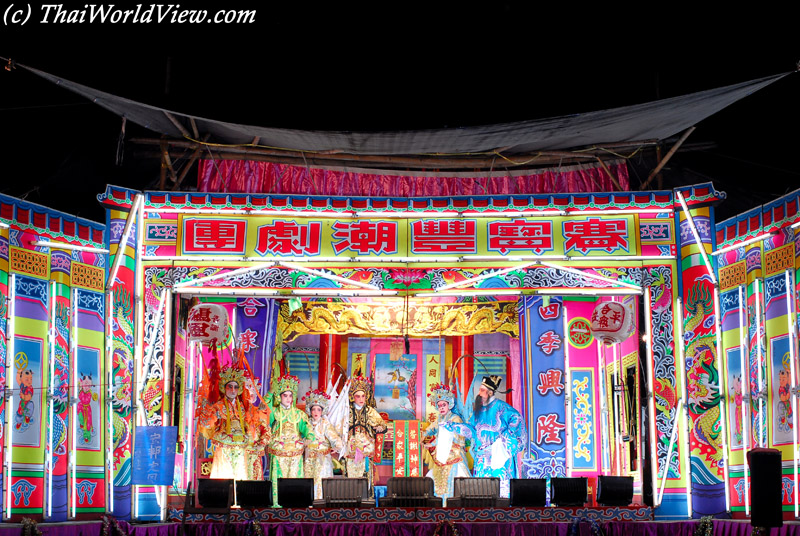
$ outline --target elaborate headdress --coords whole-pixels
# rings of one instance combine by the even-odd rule
[[[219,380],[219,390],[223,394],[228,383],[234,382],[238,385],[237,395],[242,394],[245,386],[246,371],[242,368],[231,366],[227,366],[220,371]]]
[[[437,383],[432,386],[431,391],[428,397],[432,406],[437,407],[438,401],[446,401],[449,409],[453,409],[455,402],[455,394],[450,390],[449,385]]]
[[[296,376],[285,374],[278,378],[275,384],[275,394],[279,396],[281,394],[288,391],[291,391],[295,400],[296,400],[299,386],[299,380]]]
[[[367,398],[370,398],[372,391],[372,387],[371,383],[369,379],[359,375],[351,378],[351,384],[349,392],[350,399],[352,402],[354,393],[358,391],[362,391],[366,394]]]
[[[316,389],[312,391],[309,391],[303,396],[302,400],[306,402],[306,406],[305,410],[308,415],[311,415],[311,410],[313,406],[320,406],[323,411],[327,408],[330,398],[322,389]]]
[[[482,385],[495,392],[498,391],[500,385],[502,381],[502,377],[498,375],[492,375],[488,376],[483,376],[482,381]]]

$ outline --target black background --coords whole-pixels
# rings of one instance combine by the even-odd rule
[[[232,122],[299,129],[386,130],[456,127],[551,117],[645,102],[795,70],[800,53],[791,14],[756,6],[762,11],[699,10],[677,5],[627,8],[619,4],[589,7],[572,4],[546,9],[542,4],[498,2],[479,4],[447,2],[380,4],[233,3],[210,5],[183,2],[181,8],[256,9],[256,23],[244,25],[92,25],[44,24],[33,20],[25,26],[0,26],[0,56],[105,91],[172,110]],[[129,138],[156,135],[128,123],[123,165],[114,163],[122,119],[21,69],[0,72],[0,192],[101,222],[104,216],[95,198],[109,184],[152,190],[158,184],[158,161],[140,158]],[[800,83],[795,73],[700,123],[687,143],[714,142],[713,148],[677,154],[665,171],[665,187],[709,181],[729,195],[716,212],[719,221],[800,187],[796,158],[800,110]],[[631,188],[636,190],[649,168],[632,164]],[[117,7],[130,8],[136,3],[116,3]],[[83,8],[83,2],[63,8]]]

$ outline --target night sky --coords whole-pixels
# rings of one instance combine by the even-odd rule
[[[544,9],[539,5],[495,2],[481,7],[464,3],[403,4],[404,9],[390,9],[378,3],[274,6],[270,3],[223,3],[210,9],[256,9],[256,23],[243,25],[173,24],[43,24],[39,5],[26,26],[0,25],[0,55],[80,83],[135,100],[182,112],[231,122],[298,129],[381,130],[445,128],[535,119],[635,104],[795,70],[800,51],[789,13],[702,13],[670,5],[652,13],[624,12],[621,7]],[[0,192],[101,222],[104,214],[94,198],[108,183],[143,189],[155,189],[159,174],[158,161],[140,159],[130,138],[155,135],[128,123],[123,165],[114,163],[122,119],[21,69],[0,72],[0,155],[3,163]],[[676,155],[665,172],[666,186],[711,181],[729,197],[716,211],[719,221],[800,187],[800,170],[795,162],[800,114],[800,75],[793,74],[702,122],[686,143],[714,142],[714,147]],[[632,172],[632,187],[639,185],[638,169]]]

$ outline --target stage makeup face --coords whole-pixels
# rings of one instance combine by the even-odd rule
[[[355,404],[359,406],[363,406],[365,404],[366,400],[366,395],[364,391],[356,391],[353,395],[353,399]]]
[[[311,414],[312,418],[316,421],[320,419],[322,416],[323,411],[322,407],[316,405],[311,407]]]
[[[441,400],[437,402],[437,408],[439,412],[439,414],[443,416],[447,414],[449,408],[447,402],[443,400]]]
[[[282,393],[281,394],[281,404],[286,407],[288,407],[292,405],[293,399],[293,395],[291,391],[286,391]]]
[[[238,383],[234,382],[230,382],[225,385],[225,396],[230,400],[235,399],[238,393],[239,387]]]
[[[494,393],[484,385],[479,386],[478,397],[482,398],[481,399],[483,404],[485,405]]]

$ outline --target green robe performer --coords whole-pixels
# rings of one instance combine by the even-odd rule
[[[306,440],[313,440],[314,436],[305,413],[299,409],[295,405],[299,381],[297,377],[289,375],[283,375],[276,382],[272,394],[274,408],[270,415],[270,427],[272,433],[268,451],[271,456],[270,467],[270,479],[272,483],[273,503],[275,507],[279,507],[277,493],[278,478],[304,478],[303,455]]]

